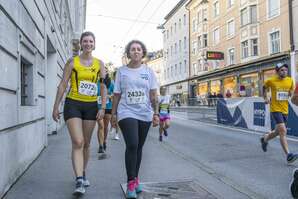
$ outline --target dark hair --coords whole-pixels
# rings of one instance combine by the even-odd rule
[[[275,67],[275,69],[278,73],[279,69],[281,69],[282,67],[286,67],[288,70],[288,65],[285,63],[278,63]]]
[[[129,59],[130,58],[131,58],[129,54],[130,49],[132,44],[136,43],[140,45],[142,49],[143,53],[142,59],[143,58],[147,55],[147,51],[146,47],[143,42],[142,42],[138,40],[133,40],[131,41],[126,45],[125,49],[125,53]]]
[[[87,32],[83,32],[81,35],[80,40],[80,45],[81,45],[83,38],[87,36],[91,36],[93,39],[95,44],[95,37],[94,33],[93,33],[90,31],[85,31]],[[94,48],[95,50],[95,45]],[[82,51],[82,48],[81,49]]]
[[[106,86],[108,90],[111,84],[111,78],[110,78],[108,73],[107,73],[104,80],[104,83]]]

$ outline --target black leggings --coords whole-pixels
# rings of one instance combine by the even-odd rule
[[[146,139],[151,123],[152,122],[147,122],[138,120],[133,118],[127,118],[119,121],[119,126],[122,132],[126,145],[125,158],[125,162],[128,181],[132,180],[136,177],[138,177],[139,170],[141,162],[142,156],[142,149]]]

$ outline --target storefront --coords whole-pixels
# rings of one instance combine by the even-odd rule
[[[221,91],[221,81],[219,80],[212,80],[210,84],[210,91],[213,95],[215,93],[216,95],[220,93]]]
[[[188,82],[181,82],[181,83],[170,85],[168,91],[169,91],[168,94],[172,96],[171,97],[173,102],[178,100],[182,104],[187,104],[188,96]]]
[[[259,96],[259,81],[260,77],[259,77],[258,73],[252,73],[248,74],[240,75],[240,88],[245,88],[241,91],[243,91],[243,95],[242,93],[241,97],[255,97]]]
[[[230,92],[232,97],[238,97],[237,92],[237,79],[234,75],[233,77],[228,77],[223,79],[223,88],[224,92],[223,93],[224,97],[226,97],[226,95],[229,91]]]

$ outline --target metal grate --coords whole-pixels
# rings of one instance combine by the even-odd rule
[[[138,195],[138,199],[179,199],[183,198],[192,199],[216,199],[216,197],[206,190],[200,186],[200,185],[193,181],[174,181],[170,182],[166,182],[162,183],[157,182],[153,183],[154,182],[148,183],[142,183],[143,187],[143,192],[139,194]],[[122,188],[124,194],[125,194],[126,188],[126,184],[121,184],[121,188]]]

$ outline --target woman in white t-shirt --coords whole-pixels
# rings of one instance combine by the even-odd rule
[[[125,52],[129,60],[128,65],[123,66],[118,69],[115,81],[112,112],[112,124],[115,128],[118,119],[118,123],[123,135],[126,144],[125,161],[127,176],[127,187],[126,198],[136,198],[138,193],[142,191],[138,176],[140,166],[142,157],[142,149],[146,139],[151,123],[153,123],[153,126],[157,126],[159,122],[158,106],[157,91],[158,87],[156,78],[152,69],[143,64],[142,65],[142,60],[146,55],[147,51],[145,45],[141,42],[137,40],[133,40],[126,45]]]

